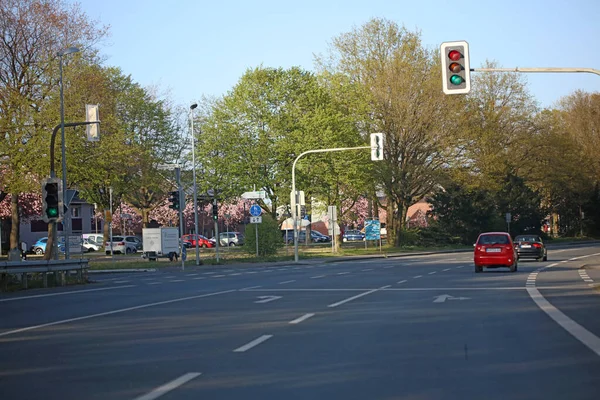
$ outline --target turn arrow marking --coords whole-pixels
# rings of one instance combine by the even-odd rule
[[[282,296],[258,296],[257,298],[261,300],[254,301],[256,302],[254,303],[261,304],[267,303],[281,298],[282,298]]]
[[[447,300],[468,300],[471,298],[465,297],[455,297],[446,294],[444,295],[435,296],[433,303],[442,303],[446,301]]]

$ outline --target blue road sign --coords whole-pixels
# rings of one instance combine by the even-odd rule
[[[378,220],[366,220],[365,223],[365,228],[366,240],[380,240],[380,221]]]
[[[261,215],[262,214],[262,210],[260,206],[256,204],[255,204],[250,207],[250,214],[253,216],[257,217]]]

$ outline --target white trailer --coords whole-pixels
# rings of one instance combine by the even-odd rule
[[[145,228],[142,230],[143,242],[143,257],[147,258],[151,261],[155,261],[159,257],[168,257],[171,261],[176,258],[179,252],[179,232],[178,228],[172,227],[164,227],[160,228]]]

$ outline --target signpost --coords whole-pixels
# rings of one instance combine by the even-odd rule
[[[250,208],[250,215],[251,213],[250,222],[251,224],[255,224],[256,240],[256,254],[257,258],[259,256],[258,237],[258,225],[256,224],[262,223],[262,218],[261,216],[262,212],[262,208],[257,204],[253,204]]]
[[[380,247],[381,252],[381,244],[380,225],[380,221],[377,219],[365,220],[365,233],[366,237],[365,244],[365,249],[367,246],[367,242],[370,240],[374,240],[379,241]]]

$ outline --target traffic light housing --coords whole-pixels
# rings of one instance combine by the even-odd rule
[[[470,90],[470,67],[468,43],[465,41],[456,41],[452,42],[445,42],[441,44],[441,61],[443,84],[443,92],[446,94],[467,94]]]
[[[383,150],[384,140],[383,133],[373,133],[370,135],[371,143],[371,160],[376,161],[383,160]]]
[[[213,220],[216,221],[218,220],[218,206],[216,200],[213,203],[212,210]]]
[[[179,210],[180,208],[180,200],[179,191],[173,191],[169,193],[169,202],[171,203],[168,207],[174,210]]]
[[[63,207],[62,184],[61,180],[58,178],[47,178],[42,183],[42,218],[44,222],[60,222],[63,218],[64,212]]]

